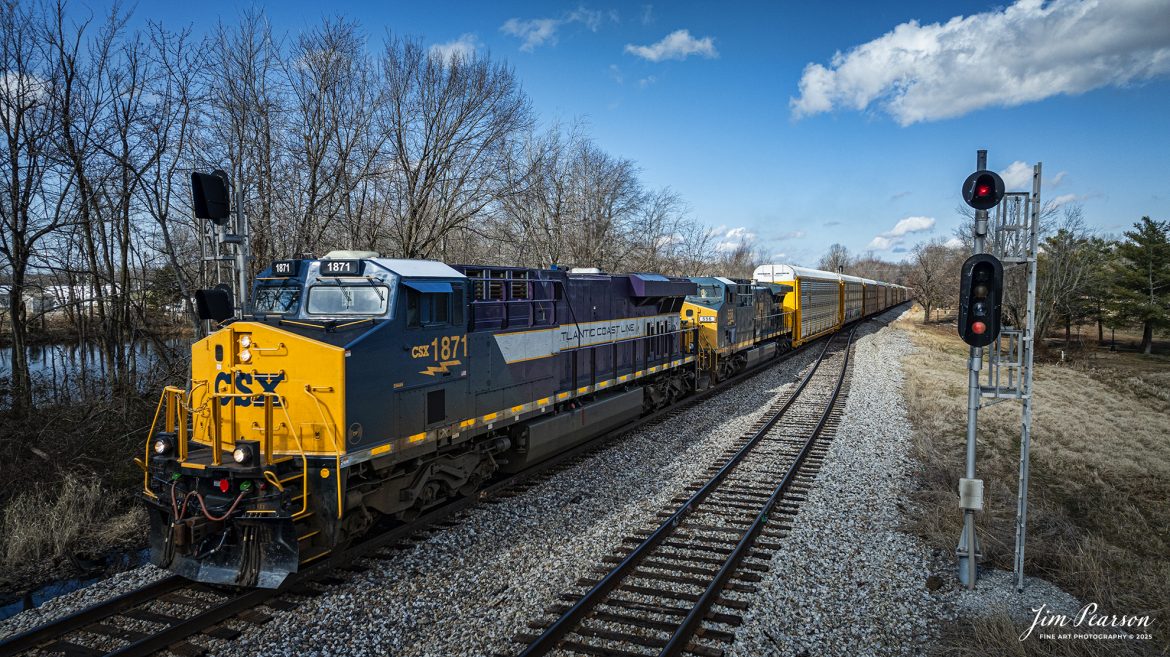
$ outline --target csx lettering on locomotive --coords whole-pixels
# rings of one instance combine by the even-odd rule
[[[234,392],[233,388],[233,375],[227,372],[221,372],[216,375],[214,384],[216,393],[228,395],[233,393],[246,395],[254,392],[267,393],[277,393],[277,387],[284,379],[285,373],[265,374],[236,371],[234,375]],[[246,407],[254,404],[263,405],[265,399],[261,394],[254,397],[241,397],[227,396],[219,398],[219,402],[223,407],[233,402],[238,406]],[[274,401],[274,405],[279,406],[280,401],[278,396]],[[254,389],[253,384],[258,385],[259,389]]]

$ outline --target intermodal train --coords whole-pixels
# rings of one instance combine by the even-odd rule
[[[486,481],[522,470],[795,347],[906,300],[906,287],[786,265],[762,265],[750,281],[718,277],[681,278],[645,273],[613,275],[597,271],[461,265],[383,258],[372,252],[333,252],[324,257],[276,261],[256,278],[248,315],[220,323],[214,332],[192,344],[190,381],[164,390],[145,446],[143,496],[149,512],[151,561],[193,581],[275,588],[291,573],[346,545],[380,522],[402,522],[457,496],[474,496]]]

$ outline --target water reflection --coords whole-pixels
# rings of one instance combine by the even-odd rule
[[[34,402],[67,402],[101,395],[107,378],[107,368],[98,344],[91,343],[65,343],[31,346],[27,350],[30,373],[32,377]],[[180,339],[167,341],[165,348],[170,353],[163,353],[155,343],[145,342],[127,347],[131,370],[140,387],[153,386],[154,376],[161,365],[176,361],[183,356],[187,342]],[[0,348],[0,405],[8,406],[10,398],[12,351],[10,347]]]

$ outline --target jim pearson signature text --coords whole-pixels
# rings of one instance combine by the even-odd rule
[[[1071,617],[1066,615],[1049,611],[1044,603],[1041,607],[1031,609],[1035,616],[1030,627],[1019,637],[1020,641],[1027,639],[1037,628],[1049,629],[1059,627],[1122,628],[1142,628],[1149,627],[1151,620],[1149,616],[1143,616],[1109,615],[1097,614],[1098,607],[1097,603],[1089,603],[1080,609],[1078,613]]]

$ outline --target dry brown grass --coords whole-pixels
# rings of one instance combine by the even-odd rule
[[[1165,651],[1170,644],[1170,415],[1158,384],[1170,374],[1148,360],[1130,368],[1119,358],[1096,368],[1088,358],[1072,364],[1041,364],[1036,368],[1027,571],[1053,581],[1080,598],[1119,614],[1151,615],[1156,641],[1148,647]],[[915,432],[914,450],[922,465],[913,529],[933,546],[951,552],[961,529],[956,489],[964,464],[966,405],[966,347],[956,336],[952,325],[921,325],[921,312],[900,321],[920,350],[906,359],[906,397]],[[1010,570],[1012,561],[1020,425],[1019,404],[1004,403],[981,411],[978,474],[985,482],[986,511],[977,517],[987,565]],[[1055,646],[1023,648],[1030,655],[1048,654],[1039,650],[1070,650],[1059,654],[1095,654],[1072,641]],[[982,622],[965,635],[974,642],[982,634],[995,635],[994,622]]]
[[[137,505],[126,507],[119,498],[107,492],[96,478],[66,474],[58,484],[53,486],[38,485],[14,497],[6,506],[0,519],[0,564],[7,570],[28,571],[31,564],[48,564],[80,554],[91,557],[121,546],[128,541],[128,537],[140,538],[146,520],[144,511]]]

